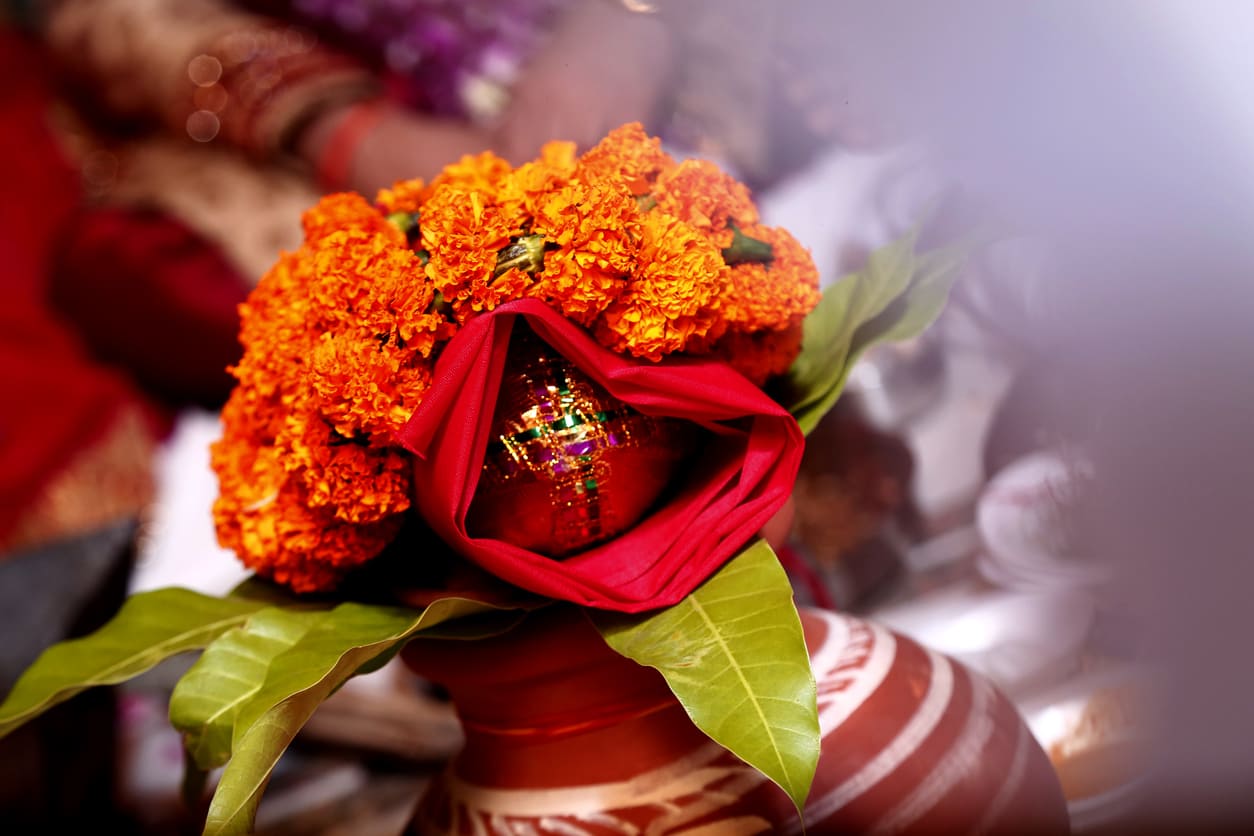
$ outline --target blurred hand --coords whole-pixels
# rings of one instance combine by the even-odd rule
[[[390,187],[399,180],[419,178],[429,181],[447,165],[468,154],[477,154],[485,150],[492,150],[492,140],[487,132],[463,122],[422,115],[399,107],[387,106],[378,121],[362,138],[354,152],[348,174],[349,187],[372,199],[378,189]]]
[[[337,156],[336,145],[349,146],[333,166],[343,182],[325,183],[329,189],[351,189],[368,197],[402,179],[431,178],[445,166],[465,155],[491,150],[517,165],[535,158],[544,143],[554,140],[574,141],[581,151],[593,145],[611,130],[626,122],[641,121],[648,128],[659,112],[674,60],[674,45],[664,23],[654,15],[634,13],[606,0],[587,0],[573,6],[517,80],[505,111],[491,129],[447,118],[431,117],[384,103],[367,116],[354,104],[330,109],[312,121],[297,139],[297,153],[316,167]]]
[[[329,190],[351,190],[373,199],[379,189],[389,187],[400,180],[419,178],[430,180],[446,165],[465,155],[478,153],[493,146],[487,132],[463,122],[419,114],[397,105],[379,103],[370,105],[352,104],[329,109],[314,120],[300,135],[296,149],[298,154],[317,170],[322,186]],[[327,181],[328,167],[336,169],[332,181]]]
[[[608,131],[630,121],[640,121],[649,129],[656,118],[667,87],[675,57],[671,34],[657,15],[633,13],[615,3],[600,0],[577,3],[563,17],[540,53],[526,66],[514,86],[509,105],[496,128],[497,152],[516,165],[534,158],[544,143],[553,140],[573,141],[581,151],[597,143]]]

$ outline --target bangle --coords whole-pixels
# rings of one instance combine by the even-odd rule
[[[315,164],[315,173],[319,183],[327,191],[344,191],[348,186],[354,154],[366,134],[378,124],[385,112],[382,100],[372,99],[353,104],[342,117],[329,136]]]
[[[186,127],[192,138],[205,143],[218,137],[262,159],[281,153],[295,126],[312,110],[326,107],[330,102],[358,100],[376,94],[380,84],[368,68],[350,56],[321,44],[312,34],[276,23],[237,26],[208,41],[188,64],[188,75],[193,87]]]
[[[659,12],[658,3],[650,0],[620,0],[614,5],[620,5],[628,11],[635,13],[651,14]]]

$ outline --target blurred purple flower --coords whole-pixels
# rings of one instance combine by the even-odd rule
[[[301,19],[314,26],[336,30],[358,48],[378,58],[399,79],[399,95],[408,104],[437,114],[467,117],[482,115],[480,108],[472,106],[471,93],[478,85],[508,86],[516,72],[540,44],[556,18],[571,0],[295,0],[293,7]]]

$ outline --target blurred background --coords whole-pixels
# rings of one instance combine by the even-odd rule
[[[973,227],[988,232],[935,327],[918,339],[864,354],[838,407],[809,440],[785,562],[801,602],[866,614],[986,673],[1016,701],[1061,774],[1077,832],[1220,832],[1254,826],[1250,591],[1254,572],[1245,532],[1254,466],[1254,288],[1254,157],[1254,9],[1233,0],[862,2],[707,0],[409,0],[30,0],[0,3],[0,280],[7,296],[0,315],[0,601],[9,637],[0,657],[0,692],[51,642],[98,627],[129,592],[175,584],[218,593],[244,577],[232,555],[216,547],[208,511],[215,489],[207,458],[236,354],[237,306],[280,251],[300,244],[299,212],[329,190],[373,191],[488,147],[517,163],[554,137],[589,146],[613,126],[638,119],[675,154],[711,157],[752,187],[767,223],[786,227],[811,249],[826,285],[863,265],[868,253],[922,222],[933,244]],[[182,754],[163,713],[177,664],[121,688],[86,693],[0,742],[0,819],[33,826],[113,823],[121,833],[188,832],[190,818],[177,801]],[[396,832],[424,779],[460,745],[455,718],[436,694],[391,667],[355,681],[319,712],[277,772],[258,821],[267,833]]]

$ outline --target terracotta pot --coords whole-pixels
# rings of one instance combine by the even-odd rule
[[[427,788],[406,831],[413,834],[700,834],[801,833],[801,823],[784,793],[695,728],[658,674],[611,651],[579,611],[562,605],[534,613],[524,625],[498,638],[472,642],[421,640],[409,644],[403,658],[418,674],[447,687],[464,725],[466,746]],[[1068,833],[1066,806],[1056,774],[1011,703],[985,680],[947,658],[870,622],[821,610],[802,609],[802,618],[818,684],[822,753],[805,814],[807,833]]]

